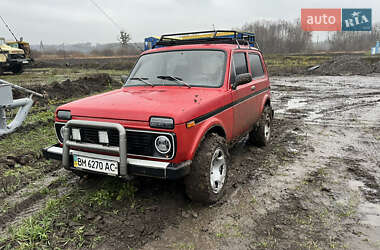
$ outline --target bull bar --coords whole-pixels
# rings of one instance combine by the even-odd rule
[[[69,120],[65,125],[63,134],[64,134],[63,150],[62,157],[62,163],[65,169],[70,169],[70,148],[74,147],[78,149],[90,150],[94,150],[103,152],[108,153],[119,153],[119,175],[124,177],[128,177],[127,170],[127,151],[126,146],[127,141],[125,128],[120,124],[116,123],[102,122],[91,121],[75,120]],[[113,146],[107,146],[95,144],[87,143],[80,143],[70,140],[70,127],[76,127],[74,126],[84,127],[114,129],[118,130],[119,134],[119,147]]]

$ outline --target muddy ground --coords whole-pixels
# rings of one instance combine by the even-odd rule
[[[380,249],[380,76],[372,74],[366,76],[304,76],[272,77],[273,106],[275,110],[272,144],[264,148],[259,148],[242,141],[230,149],[232,160],[227,196],[217,204],[207,207],[192,202],[185,196],[183,183],[140,178],[128,182],[113,178],[96,178],[82,179],[64,170],[58,162],[43,159],[40,149],[56,142],[53,126],[53,111],[57,105],[75,99],[69,94],[36,103],[22,130],[0,139],[0,249],[59,248],[67,249],[82,248],[111,249],[335,249]],[[103,83],[95,92],[100,92],[119,87],[115,81],[112,86]],[[96,84],[95,80],[78,80],[85,85]],[[104,75],[105,82],[113,82]],[[71,85],[76,86],[76,81],[71,79]]]
[[[130,69],[134,64],[138,56],[125,56],[123,57],[106,57],[84,58],[74,58],[42,59],[38,59],[30,66],[33,68],[63,68],[61,67],[70,68],[82,68],[86,69],[91,68],[107,70],[109,69],[113,70],[117,70]]]

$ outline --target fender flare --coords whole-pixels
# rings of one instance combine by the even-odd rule
[[[210,119],[209,121],[201,123],[201,124],[198,125],[203,127],[198,131],[200,131],[196,136],[194,139],[195,142],[191,148],[189,154],[190,159],[193,159],[200,145],[204,139],[205,137],[212,129],[217,128],[222,129],[222,130],[224,134],[224,138],[228,139],[226,138],[227,134],[222,122],[218,119],[214,118],[216,119]]]
[[[268,93],[266,93],[263,99],[263,103],[262,101],[260,108],[260,112],[263,112],[265,105],[265,104],[269,102],[269,104],[271,107],[270,102],[270,94]]]

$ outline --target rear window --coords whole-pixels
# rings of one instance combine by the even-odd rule
[[[250,53],[249,56],[250,63],[252,75],[253,78],[256,78],[264,76],[264,72],[260,56],[257,54]]]

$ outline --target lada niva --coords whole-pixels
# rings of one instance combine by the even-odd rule
[[[254,35],[250,33],[212,31],[204,32],[163,35],[157,43],[157,47],[143,52],[122,87],[116,90],[81,99],[58,107],[55,113],[55,128],[59,143],[43,150],[46,157],[61,160],[65,168],[81,175],[88,173],[103,174],[123,178],[128,178],[135,175],[171,179],[184,178],[187,195],[193,200],[208,204],[216,202],[223,196],[227,182],[230,165],[228,147],[249,133],[248,140],[259,146],[265,146],[270,142],[273,113],[271,106],[270,84],[262,53],[254,45]]]

